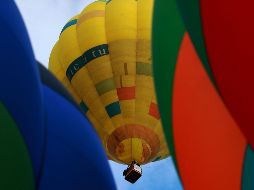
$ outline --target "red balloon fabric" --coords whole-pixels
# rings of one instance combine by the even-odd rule
[[[254,67],[254,55],[253,51],[254,39],[254,27],[253,22],[254,14],[253,10],[254,6],[254,0],[245,0],[241,2],[234,0],[207,0],[205,1],[200,1],[201,18],[203,27],[203,33],[205,40],[207,55],[208,53],[209,62],[216,84],[223,99],[234,118],[247,138],[249,143],[254,147],[254,119],[253,115],[254,111],[254,73],[253,75]]]

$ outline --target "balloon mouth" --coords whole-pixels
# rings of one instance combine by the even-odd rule
[[[116,148],[116,157],[122,162],[126,164],[132,164],[130,163],[134,160],[142,164],[149,161],[149,159],[151,156],[152,151],[150,146],[147,142],[142,139],[138,138],[129,138],[120,142]]]
[[[133,160],[133,159],[137,160],[140,164],[144,164],[149,162],[150,161],[156,156],[159,151],[160,147],[160,141],[158,137],[154,131],[150,128],[141,125],[133,124],[129,124],[131,125],[127,125],[119,127],[112,132],[107,141],[107,148],[112,157],[120,162],[127,164],[130,164]],[[140,145],[135,147],[137,149],[133,150],[132,150],[134,142],[135,142]],[[131,153],[124,153],[128,150]],[[128,145],[129,147],[125,146]]]

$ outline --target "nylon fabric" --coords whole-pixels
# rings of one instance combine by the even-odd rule
[[[65,72],[70,82],[65,85],[80,102],[79,103],[99,134],[109,158],[121,163],[130,164],[134,159],[142,165],[158,158],[164,158],[169,155],[162,129],[154,88],[152,71],[151,48],[151,32],[153,1],[136,0],[119,1],[113,0],[109,2],[97,1],[89,5],[77,16],[71,19],[71,21],[77,19],[77,23],[65,27],[56,45],[58,50],[52,50],[49,69],[66,84],[66,79]],[[60,70],[56,68],[56,64],[62,65]]]

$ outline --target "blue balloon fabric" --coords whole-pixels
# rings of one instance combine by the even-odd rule
[[[40,67],[40,73],[36,63],[28,36],[20,14],[15,4],[12,0],[0,1],[0,36],[1,40],[0,47],[0,100],[7,109],[15,121],[27,147],[32,163],[36,189],[41,190],[54,190],[58,189],[65,190],[75,189],[76,190],[91,189],[116,190],[115,185],[106,155],[98,137],[91,125],[71,98],[58,81],[44,68]]]
[[[11,114],[17,124],[27,146],[31,158],[35,176],[38,181],[43,157],[43,151],[45,143],[45,132],[43,106],[42,91],[37,65],[35,61],[32,49],[26,29],[20,14],[15,4],[12,0],[4,1],[0,1],[0,39],[1,37],[0,46],[0,99]]]

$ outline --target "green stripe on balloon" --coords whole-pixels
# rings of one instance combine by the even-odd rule
[[[136,71],[137,75],[141,75],[152,76],[153,74],[152,72],[152,68],[151,64],[139,62],[137,62],[136,65]]]
[[[117,102],[119,101],[115,102],[106,106],[106,110],[110,118],[111,118],[121,113],[121,110],[119,102]]]
[[[250,146],[251,145],[249,145],[246,150],[246,154],[245,155],[243,171],[242,182],[242,190],[249,190],[254,189],[254,182],[253,184],[254,176],[254,153]]]
[[[1,141],[0,146],[1,153],[0,158],[0,189],[8,189],[13,190],[11,189],[28,190],[34,190],[35,186],[32,168],[31,162],[28,153],[26,146],[20,133],[15,123],[5,108],[3,104],[0,103],[0,137]]]
[[[63,28],[61,32],[61,34],[68,28],[72,26],[77,24],[77,19],[73,19],[75,20],[72,20],[66,24]]]
[[[90,62],[98,58],[109,54],[108,44],[103,44],[99,45],[90,49],[85,52],[79,57],[70,64],[66,71],[66,75],[70,82],[76,73]]]
[[[172,117],[172,102],[173,88],[175,68],[176,66],[179,49],[182,41],[185,30],[182,20],[181,20],[175,0],[162,0],[160,1],[155,1],[154,9],[153,28],[152,44],[153,52],[153,68],[155,83],[155,87],[158,100],[159,108],[165,135],[171,154],[177,167],[175,153],[173,136]]]
[[[202,26],[201,21],[200,5],[200,1],[198,0],[191,0],[193,1],[187,0],[177,0],[177,3],[182,17],[186,28],[190,36],[198,54],[207,73],[211,81],[214,83],[214,81],[209,63],[204,39]]]
[[[81,100],[80,106],[82,111],[86,114],[87,113],[89,109],[86,104],[82,101]]]
[[[115,83],[113,78],[109,78],[107,79],[102,81],[96,84],[95,87],[97,91],[100,96],[106,93],[115,89],[116,88]]]

